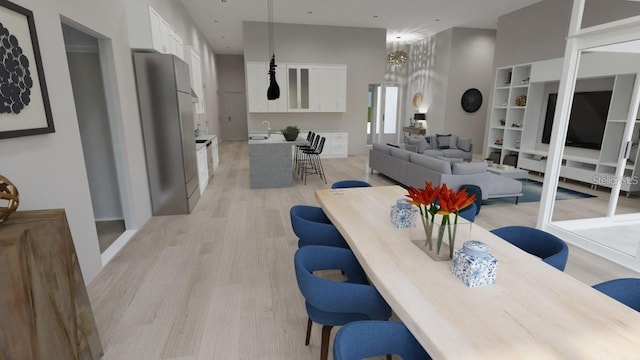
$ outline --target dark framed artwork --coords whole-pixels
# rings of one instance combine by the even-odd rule
[[[20,6],[5,0],[0,0],[0,139],[7,138],[55,132],[41,60],[34,20],[32,12]]]
[[[482,101],[482,95],[480,91],[476,88],[472,88],[465,91],[461,99],[461,105],[464,111],[469,112],[467,113],[472,113],[476,111],[481,107]]]

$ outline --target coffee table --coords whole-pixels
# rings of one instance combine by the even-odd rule
[[[528,171],[520,169],[510,166],[499,165],[499,166],[488,167],[487,170],[488,172],[502,176],[518,180],[519,179],[523,179],[528,180]]]

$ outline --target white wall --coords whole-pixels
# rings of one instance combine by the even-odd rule
[[[141,228],[151,216],[151,209],[133,68],[125,13],[126,5],[135,0],[115,0],[111,1],[91,0],[80,1],[70,0],[14,0],[16,4],[33,11],[54,124],[56,133],[0,140],[0,172],[18,186],[21,196],[20,210],[63,208],[66,212],[83,276],[86,282],[90,282],[100,271],[102,267],[79,131],[61,25],[62,20],[102,40],[107,62],[102,64],[112,75],[106,82],[107,93],[112,105],[109,110],[115,120],[116,158],[122,168],[120,187],[123,192],[123,207],[128,229]],[[205,49],[204,41],[199,41],[208,94],[216,94],[213,52]],[[191,41],[199,37],[196,30],[186,23],[190,19],[182,14],[180,22],[175,22],[178,30],[191,29],[184,41]],[[213,98],[207,104],[208,114],[217,114],[217,99]],[[159,10],[163,11],[165,5],[173,10],[174,0],[156,1]],[[170,14],[163,13],[169,20]]]
[[[297,125],[304,130],[331,131],[345,131],[349,133],[349,154],[366,154],[366,127],[368,103],[368,84],[382,84],[384,79],[386,56],[386,31],[382,29],[356,28],[285,24],[274,24],[276,63],[312,63],[347,64],[347,108],[345,113],[288,113],[268,114],[248,113],[248,130],[263,130],[261,122],[266,119],[271,122],[272,129],[281,129],[288,125]],[[244,61],[269,61],[267,23],[253,22],[244,22],[243,27]],[[286,79],[282,68],[277,68],[277,78],[280,83]]]
[[[200,129],[209,134],[218,134],[220,130],[219,123],[219,107],[217,93],[217,77],[215,69],[215,55],[199,29],[194,26],[192,18],[180,1],[166,0],[126,0],[126,6],[127,24],[130,29],[129,33],[132,48],[151,48],[151,34],[148,25],[149,12],[148,7],[150,6],[156,10],[160,16],[168,22],[174,30],[183,40],[185,47],[192,46],[200,56],[202,71],[203,84],[205,88],[205,104],[206,108],[204,114],[197,114],[195,121],[196,127],[200,122]],[[185,48],[185,59],[188,59],[188,49]]]

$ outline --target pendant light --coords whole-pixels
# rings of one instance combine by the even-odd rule
[[[274,38],[273,19],[273,0],[268,0],[268,21],[269,43],[269,53],[272,54],[269,64],[269,86],[267,92],[267,100],[277,100],[280,96],[280,89],[277,83],[276,78],[276,72],[275,68],[278,66],[275,63]]]

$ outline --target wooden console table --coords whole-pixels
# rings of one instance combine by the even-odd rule
[[[426,128],[414,127],[408,126],[410,127],[403,127],[403,132],[411,134],[422,135],[426,135]]]
[[[100,359],[103,354],[102,348],[64,210],[16,212],[7,222],[0,224],[0,297],[0,357],[7,360],[40,359],[89,359]]]

